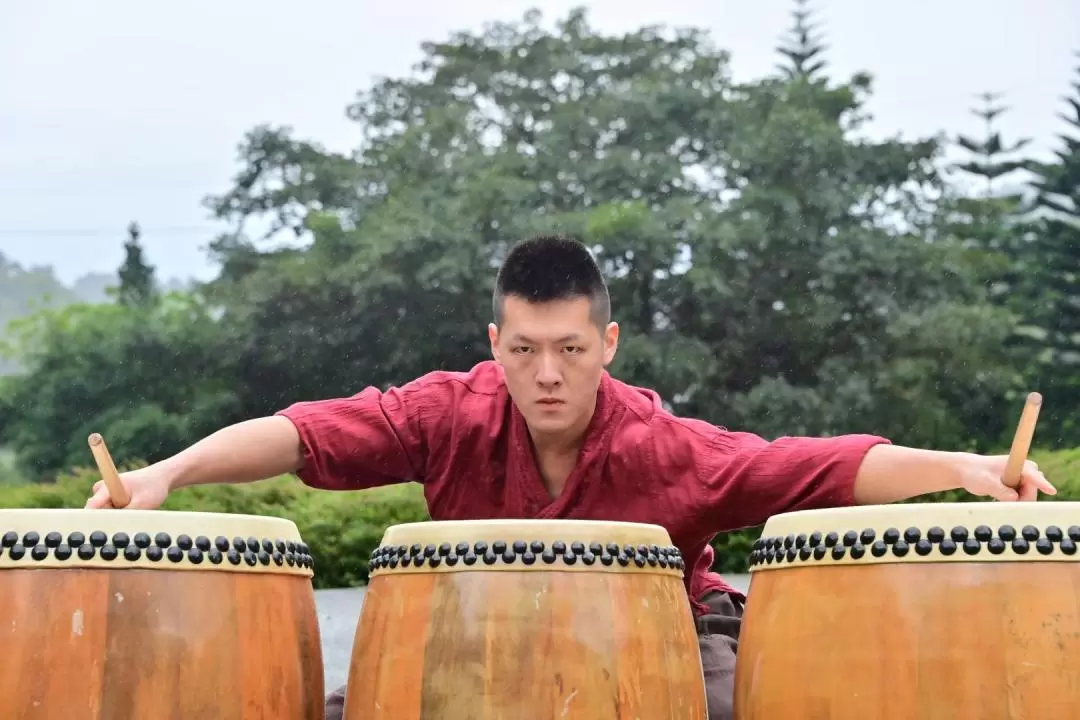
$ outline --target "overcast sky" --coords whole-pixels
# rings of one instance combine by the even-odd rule
[[[578,4],[590,8],[592,23],[603,30],[624,31],[644,24],[691,25],[709,30],[718,45],[731,51],[736,78],[751,78],[770,72],[778,59],[773,48],[790,23],[788,0],[595,0],[591,3],[550,0],[371,1],[195,0],[170,5],[132,0],[37,0],[0,4],[0,251],[24,264],[52,264],[66,281],[90,271],[113,271],[121,261],[124,230],[133,218],[142,225],[148,253],[165,277],[210,274],[203,247],[216,230],[200,203],[205,195],[225,190],[235,169],[235,149],[244,132],[262,122],[294,125],[298,134],[342,151],[355,145],[355,130],[344,117],[345,105],[377,76],[408,74],[421,42],[497,19],[517,19],[529,7],[539,7],[550,21]],[[875,76],[874,134],[915,137],[940,132],[979,132],[978,121],[968,113],[977,92],[1003,91],[1013,109],[1000,124],[1008,137],[1032,136],[1034,151],[1045,155],[1064,126],[1057,116],[1080,61],[1080,0],[816,0],[830,47],[828,58],[837,76],[865,70]]]

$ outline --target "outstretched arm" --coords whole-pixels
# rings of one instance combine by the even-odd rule
[[[272,416],[241,422],[221,429],[159,464],[161,468],[170,478],[170,490],[181,487],[214,483],[246,483],[298,471],[303,463],[303,453],[297,428],[286,417]]]
[[[240,484],[298,471],[303,463],[303,451],[297,428],[286,417],[264,417],[241,422],[221,429],[174,455],[149,466],[121,474],[120,479],[130,494],[129,509],[154,509],[163,504],[172,490],[187,486],[218,483]],[[109,490],[103,481],[97,481],[84,507],[92,509],[113,507]]]
[[[854,503],[859,504],[886,504],[932,493],[957,489],[1003,501],[1035,501],[1040,491],[1053,496],[1057,491],[1048,481],[1035,463],[1029,460],[1024,464],[1018,489],[1013,489],[1003,482],[1008,455],[986,456],[969,453],[937,451],[890,445],[876,445],[868,450],[859,466],[854,483]]]
[[[990,456],[926,450],[896,446],[878,436],[853,434],[827,438],[809,437],[784,437],[769,441],[751,433],[729,431],[701,421],[665,416],[653,418],[656,425],[648,446],[656,464],[668,468],[671,475],[688,479],[694,516],[703,535],[760,525],[775,514],[804,510],[894,502],[955,488],[1001,500],[1034,500],[1040,490],[1052,494],[1056,491],[1030,461],[1023,471],[1019,493],[1002,483],[1007,456]]]
[[[260,418],[225,427],[175,455],[153,465],[123,474],[120,478],[131,494],[130,508],[158,508],[173,489],[196,485],[252,482],[294,472],[309,486],[323,489],[354,490],[415,480],[422,482],[426,455],[422,415],[442,400],[438,390],[418,381],[383,392],[371,387],[351,397],[294,404],[274,416]],[[107,487],[99,481],[85,507],[104,508],[112,506]]]

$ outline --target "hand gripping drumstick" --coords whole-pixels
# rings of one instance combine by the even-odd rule
[[[130,503],[130,495],[120,479],[113,461],[102,436],[98,433],[93,433],[88,437],[88,442],[103,480],[110,493],[112,505],[116,508],[123,508]]]
[[[1037,392],[1032,392],[1028,396],[1014,437],[1003,478],[1004,484],[1014,489],[1018,487],[1023,467],[1029,452],[1043,397]]]

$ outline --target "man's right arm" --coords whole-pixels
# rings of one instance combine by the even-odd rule
[[[121,480],[132,496],[128,507],[132,509],[154,509],[160,506],[172,490],[193,485],[251,482],[301,470],[304,456],[298,429],[287,417],[271,416],[241,422],[221,429],[173,456],[149,466],[121,474]],[[86,508],[113,508],[107,487],[100,481],[94,485],[91,496],[85,504]]]
[[[297,428],[287,417],[276,415],[241,422],[224,428],[210,435],[179,453],[157,464],[161,472],[169,478],[169,489],[206,484],[225,483],[246,483],[300,471],[303,465],[304,454]]]
[[[383,392],[371,386],[353,397],[297,403],[272,416],[244,421],[219,430],[170,458],[120,476],[132,495],[129,508],[158,508],[173,489],[206,484],[248,483],[293,472],[311,487],[340,490],[360,489],[414,480],[421,482],[427,447],[422,434],[422,415],[438,414],[444,400],[438,388],[418,382]],[[85,507],[111,507],[107,489],[99,481]]]

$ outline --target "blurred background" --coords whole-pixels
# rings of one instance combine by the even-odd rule
[[[334,0],[162,4],[50,2],[4,4],[0,20],[0,507],[81,507],[94,477],[86,436],[101,431],[124,468],[162,459],[219,427],[303,400],[353,394],[368,385],[387,387],[437,369],[463,370],[486,357],[493,272],[510,244],[533,232],[570,231],[593,245],[607,275],[624,340],[612,374],[660,392],[674,411],[765,436],[870,432],[919,447],[1005,453],[1028,390],[1045,394],[1035,454],[1064,499],[1080,497],[1080,284],[1080,4],[1073,0],[963,0],[872,3],[855,0],[498,1],[381,3]],[[425,517],[415,485],[336,497],[283,477],[254,486],[188,489],[174,494],[170,508],[285,515],[297,521],[315,549],[321,588],[363,583],[367,553],[387,524]],[[719,537],[718,569],[740,572],[752,531]]]

